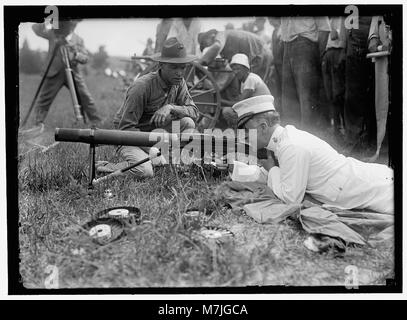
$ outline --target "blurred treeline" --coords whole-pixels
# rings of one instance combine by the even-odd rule
[[[19,51],[19,72],[27,74],[39,74],[45,69],[45,65],[47,56],[47,52],[39,50],[34,50],[30,49],[28,41],[25,39],[22,46]],[[89,52],[89,62],[85,65],[81,66],[84,73],[88,74],[90,68],[97,72],[103,71],[107,67],[110,65],[110,58],[108,54],[105,49],[105,46],[100,46],[98,52],[94,53]]]

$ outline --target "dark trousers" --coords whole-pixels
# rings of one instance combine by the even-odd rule
[[[349,139],[357,138],[363,131],[367,132],[372,139],[375,135],[375,107],[373,97],[373,64],[366,58],[367,50],[364,48],[362,49],[349,43],[346,60],[345,83],[345,102],[344,107],[345,125],[347,133]]]
[[[269,69],[272,59],[272,54],[270,50],[266,49],[264,49],[261,55],[254,57],[253,59],[250,63],[251,71],[252,72],[258,75],[259,75],[264,81],[266,76],[269,71],[268,69]]]
[[[333,120],[337,128],[343,119],[344,107],[345,85],[345,61],[344,57],[345,53],[343,48],[329,48],[325,53],[322,60],[322,73],[326,97],[328,101],[329,119]]]
[[[274,63],[274,70],[271,91],[274,97],[274,103],[277,111],[281,113],[282,109],[282,84],[283,68],[283,64],[281,63]]]
[[[317,108],[319,93],[320,70],[319,61],[319,53],[318,44],[306,38],[298,36],[294,41],[284,43],[282,93],[282,117],[283,121],[288,123],[293,124],[302,129],[308,128],[312,123],[313,109]]]
[[[36,125],[44,121],[52,103],[62,86],[65,86],[69,89],[64,68],[54,76],[45,78],[43,85],[36,104]],[[97,113],[94,101],[87,87],[81,74],[73,71],[73,76],[77,97],[85,115],[91,122],[96,122],[101,120]]]

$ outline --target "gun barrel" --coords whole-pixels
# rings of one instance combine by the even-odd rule
[[[165,132],[123,131],[125,130],[95,129],[83,129],[61,128],[56,128],[55,135],[55,141],[74,142],[104,145],[121,145],[147,147],[153,147],[159,142],[168,143],[172,145],[175,141],[180,141],[176,144],[181,148],[187,145],[192,141],[198,142],[195,146],[200,146],[202,150],[210,146],[215,152],[216,146],[222,146],[223,152],[236,152],[236,145],[240,145],[237,151],[248,153],[252,150],[250,145],[243,142],[238,142],[234,137],[219,136],[197,133],[185,133],[177,134]]]
[[[55,135],[55,141],[74,142],[78,142],[90,144],[122,145],[133,146],[151,147],[163,139],[167,142],[174,135],[169,133],[153,132],[129,131],[117,130],[95,129],[80,129],[60,128],[56,128]]]

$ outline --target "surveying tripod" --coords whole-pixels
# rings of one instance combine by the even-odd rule
[[[65,68],[65,71],[69,90],[71,95],[75,117],[77,121],[83,121],[85,124],[86,122],[82,112],[82,109],[79,103],[76,91],[70,63],[69,59],[68,50],[64,44],[61,44],[59,40],[55,45],[55,46],[52,52],[52,55],[46,68],[36,92],[30,107],[22,123],[22,127],[25,126],[37,100],[39,94],[42,88],[43,84],[58,50],[60,50]]]

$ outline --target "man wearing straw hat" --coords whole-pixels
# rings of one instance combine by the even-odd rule
[[[168,132],[172,132],[172,122],[175,120],[179,121],[180,131],[195,129],[195,122],[198,116],[198,110],[188,91],[186,83],[183,77],[187,64],[195,60],[195,56],[188,55],[183,44],[174,37],[166,40],[161,52],[152,56],[153,60],[159,62],[159,70],[145,75],[137,79],[127,91],[125,99],[114,119],[115,129],[138,131],[150,131],[155,128],[162,128]],[[132,146],[121,146],[118,151],[125,161],[115,164],[102,161],[96,164],[97,171],[109,173],[124,168],[148,157],[150,149]],[[152,162],[148,161],[130,170],[135,176],[140,178],[153,177]]]
[[[248,130],[253,129],[257,130],[257,149],[265,148],[273,152],[278,163],[278,167],[271,158],[264,168],[268,171],[267,184],[273,191],[279,199],[289,204],[301,203],[306,193],[325,204],[344,209],[370,209],[381,213],[394,214],[394,193],[393,170],[385,165],[373,163],[366,163],[340,154],[324,141],[313,135],[298,129],[291,125],[281,126],[279,113],[275,111],[273,96],[264,95],[250,98],[237,103],[232,107],[238,113],[238,127]]]

